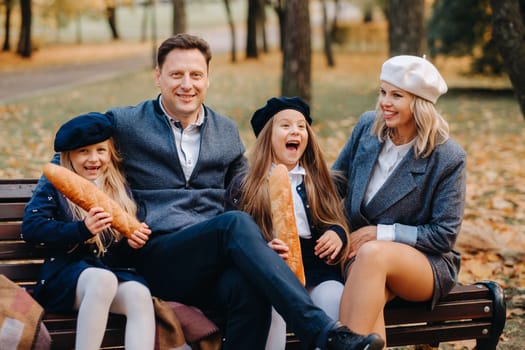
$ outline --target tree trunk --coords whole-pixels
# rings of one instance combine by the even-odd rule
[[[141,34],[140,41],[142,42],[146,42],[147,38],[148,19],[150,15],[150,12],[152,8],[152,0],[148,0],[140,4],[143,8],[141,26]]]
[[[257,13],[258,4],[257,4],[259,0],[248,0],[247,28],[246,49],[246,58],[258,58],[257,32],[257,19],[258,11]]]
[[[31,27],[32,17],[31,4],[31,0],[20,0],[21,20],[21,26],[19,40],[17,48],[17,53],[23,57],[30,58],[32,53],[31,38]]]
[[[331,27],[328,22],[328,17],[326,0],[322,0],[323,18],[323,31],[324,51],[328,66],[333,67],[335,66],[335,62],[333,54],[332,45],[332,32]]]
[[[424,30],[424,4],[425,0],[388,0],[387,10],[388,26],[389,50],[390,56],[402,54],[422,55],[423,41],[425,37]]]
[[[4,37],[4,41],[2,51],[9,51],[10,49],[10,36],[11,16],[12,4],[12,0],[6,0],[4,1],[5,7],[5,12]]]
[[[236,50],[235,25],[232,14],[229,0],[223,0],[225,7],[227,16],[228,24],[230,29],[231,41],[231,47],[230,51],[231,59],[230,59],[232,63],[236,63]]]
[[[184,0],[172,0],[173,8],[173,34],[184,33],[187,31],[187,18],[185,8],[185,4]]]
[[[284,50],[285,34],[285,20],[286,22],[285,13],[285,5],[284,0],[279,0],[281,1],[277,1],[271,2],[278,18],[279,25],[280,43],[280,50],[282,51]]]
[[[112,36],[113,41],[114,40],[119,40],[119,36],[116,23],[116,6],[112,6],[108,5],[106,8],[106,15]]]
[[[284,43],[283,59],[282,92],[282,96],[298,96],[309,102],[311,98],[311,33],[309,13],[309,0],[287,0],[285,7],[286,26],[285,35],[286,39]]]
[[[525,119],[525,72],[522,67],[525,67],[525,28],[524,19],[521,14],[519,0],[491,0],[492,11],[493,37],[498,46],[503,59],[503,63],[510,79],[523,116]]]
[[[262,49],[264,53],[268,53],[268,46],[266,34],[266,20],[265,5],[265,1],[263,0],[258,0],[257,3],[257,28],[258,42],[262,42]]]
[[[76,42],[77,44],[81,44],[83,42],[82,29],[82,21],[81,23],[82,16],[81,14],[77,14],[75,19],[76,21],[75,20],[76,27],[75,25],[76,33]]]

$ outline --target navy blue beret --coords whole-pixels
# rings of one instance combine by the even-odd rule
[[[251,119],[251,124],[256,137],[265,126],[265,125],[274,115],[283,110],[290,109],[295,110],[303,114],[307,122],[311,125],[312,119],[310,116],[310,110],[308,104],[302,99],[298,97],[273,97],[267,101],[266,105],[256,110]]]
[[[94,112],[90,112],[73,118],[62,125],[56,133],[54,144],[54,151],[59,152],[68,151],[89,145],[95,144],[106,140],[113,135],[113,127],[110,121],[105,114]]]

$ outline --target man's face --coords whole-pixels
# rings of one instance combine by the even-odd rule
[[[162,67],[158,67],[155,72],[157,85],[160,89],[162,96],[163,105],[170,116],[183,122],[195,122],[201,105],[204,101],[209,84],[207,63],[202,53],[197,49],[174,49],[167,55]]]

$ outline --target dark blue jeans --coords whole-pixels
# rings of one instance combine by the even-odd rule
[[[201,307],[213,305],[223,305],[226,309],[226,324],[223,332],[225,339],[222,349],[264,349],[270,321],[271,309],[269,305],[273,305],[286,321],[288,326],[296,333],[305,349],[310,349],[318,346],[323,347],[329,330],[333,327],[335,322],[313,303],[305,289],[285,263],[274,251],[269,248],[263,238],[260,230],[251,217],[243,212],[231,211],[172,234],[160,235],[152,238],[142,249],[138,250],[136,263],[139,271],[147,280],[154,295],[166,300],[173,300]]]

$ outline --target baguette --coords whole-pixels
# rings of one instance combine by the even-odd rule
[[[272,170],[269,180],[269,188],[271,204],[272,224],[275,235],[275,237],[280,239],[289,247],[288,258],[286,262],[302,284],[305,285],[305,277],[300,241],[296,224],[291,186],[287,168],[283,164],[279,164]]]
[[[142,225],[136,218],[129,214],[117,203],[102,191],[93,183],[68,169],[51,163],[44,164],[43,172],[47,179],[52,183],[54,187],[74,203],[87,211],[94,207],[101,207],[112,216],[112,227],[114,228],[127,238],[131,238],[134,231],[140,229]]]

